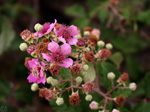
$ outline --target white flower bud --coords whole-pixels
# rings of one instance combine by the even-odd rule
[[[26,43],[21,43],[19,47],[21,51],[25,51],[28,47]]]
[[[111,43],[107,43],[109,44],[106,44],[106,49],[107,49],[111,50],[113,47]]]
[[[53,86],[57,86],[58,84],[58,80],[53,78],[54,77],[48,77],[47,79],[47,83],[52,85]]]
[[[82,79],[79,75],[76,79],[76,83],[79,84],[83,83],[82,82]]]
[[[85,100],[87,101],[91,101],[92,99],[92,95],[88,94],[87,96],[86,94]]]
[[[37,91],[38,89],[39,88],[37,83],[33,83],[31,86],[31,90],[33,91]]]
[[[85,31],[84,34],[85,37],[87,37],[91,34],[90,33],[89,31]]]
[[[105,44],[103,41],[98,41],[97,43],[98,47],[103,48]]]
[[[115,109],[113,109],[112,112],[121,112],[119,110]]]
[[[64,104],[64,102],[63,98],[57,98],[56,103],[59,107],[60,105]]]
[[[81,38],[81,35],[79,34],[75,36],[74,37],[78,39]]]
[[[107,74],[108,79],[113,80],[115,78],[115,74],[112,72],[111,72]]]
[[[90,51],[90,49],[91,48],[87,47],[86,46],[85,51]]]
[[[34,29],[38,32],[42,30],[43,28],[43,26],[41,24],[37,23],[34,27]]]
[[[136,83],[130,83],[129,86],[130,90],[135,91],[137,86],[136,87]]]
[[[96,101],[92,101],[90,104],[90,108],[93,110],[94,110],[98,109],[98,105],[99,105]]]
[[[83,70],[85,70],[85,71],[89,69],[89,67],[86,63],[84,66],[83,64]]]

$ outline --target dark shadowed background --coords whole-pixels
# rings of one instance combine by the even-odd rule
[[[104,40],[106,42],[111,42],[114,47],[112,51],[114,55],[108,60],[122,72],[128,72],[130,76],[130,81],[137,83],[138,87],[136,91],[128,95],[129,97],[127,100],[126,108],[123,112],[150,112],[150,80],[150,14],[150,0],[0,0],[0,112],[56,112],[49,104],[49,102],[45,100],[38,97],[38,92],[32,92],[30,89],[30,85],[27,80],[28,72],[24,65],[24,61],[25,57],[29,56],[26,52],[22,52],[19,50],[19,46],[23,41],[20,36],[21,31],[25,29],[29,29],[30,31],[34,31],[34,25],[37,23],[54,22],[54,19],[57,19],[58,23],[63,23],[69,25],[73,24],[77,26],[82,29],[87,26],[95,27],[101,30],[101,35],[100,39]],[[56,109],[57,112],[61,111]]]

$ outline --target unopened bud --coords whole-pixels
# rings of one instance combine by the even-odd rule
[[[89,31],[84,31],[84,36],[87,37],[91,34],[90,33]]]
[[[37,91],[38,89],[38,84],[37,83],[33,83],[31,86],[31,90],[33,91]]]
[[[119,110],[115,109],[113,109],[112,112],[121,112]]]
[[[112,72],[111,72],[107,74],[108,79],[113,80],[115,78],[115,74]]]
[[[129,86],[130,90],[135,91],[137,86],[136,87],[136,83],[130,83]]]
[[[56,104],[60,106],[60,105],[64,104],[64,102],[63,98],[57,98],[56,103]]]
[[[26,43],[21,43],[19,47],[21,51],[25,51],[28,47]]]
[[[92,95],[88,94],[87,96],[86,94],[85,100],[87,101],[91,101],[92,99]]]
[[[107,49],[111,50],[113,47],[111,43],[107,43],[109,44],[106,44],[106,49]]]
[[[103,48],[105,44],[103,41],[98,41],[97,43],[98,47]]]
[[[87,51],[90,51],[90,49],[91,48],[87,47],[86,46],[85,51],[89,52]]]
[[[82,79],[79,75],[76,79],[76,83],[79,84],[83,83],[82,82]]]
[[[34,29],[38,32],[42,30],[43,28],[43,26],[41,24],[37,23],[34,27]]]
[[[53,86],[57,86],[58,84],[58,80],[53,78],[54,77],[48,77],[47,79],[47,83],[52,85]]]
[[[86,63],[84,66],[83,64],[83,70],[85,70],[85,71],[89,69],[89,67]]]
[[[75,36],[74,37],[78,39],[81,38],[81,35],[79,34]]]
[[[92,101],[90,104],[90,108],[93,110],[99,109],[98,108],[98,103],[96,101]]]

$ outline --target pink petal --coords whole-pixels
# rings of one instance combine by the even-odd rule
[[[55,21],[55,22],[50,24],[49,28],[45,34],[47,34],[51,32],[57,22],[56,18]]]
[[[40,78],[40,80],[39,78],[37,82],[38,84],[41,83],[45,84],[46,80],[46,78],[44,76]]]
[[[35,37],[40,38],[44,35],[43,34],[39,32],[38,37],[37,36],[37,32],[35,32],[34,35]]]
[[[76,44],[78,40],[76,39],[78,38],[72,38],[68,39],[69,44],[72,45]]]
[[[47,60],[49,62],[51,59],[51,57],[44,53],[42,53],[43,58]]]
[[[54,52],[58,50],[59,48],[59,47],[58,43],[57,43],[53,41],[54,42],[49,43],[48,46],[48,50],[52,52]]]
[[[38,59],[31,59],[33,60],[29,60],[28,63],[30,68],[32,69],[32,68],[37,66],[38,63],[39,65]]]
[[[27,78],[29,82],[30,83],[35,82],[39,79],[35,77],[34,77],[31,73]]]
[[[67,29],[69,33],[71,36],[75,36],[78,35],[78,31],[76,26],[72,25]]]
[[[59,41],[63,42],[65,45],[66,41],[64,38],[63,39],[61,35],[59,38],[58,36]]]
[[[71,53],[71,49],[70,45],[66,43],[67,44],[63,44],[61,47],[61,52],[65,55],[70,54]]]
[[[63,60],[63,64],[60,63],[57,65],[62,66],[66,68],[68,68],[73,64],[73,60],[71,58],[67,58]]]

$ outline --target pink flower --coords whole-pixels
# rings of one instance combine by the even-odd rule
[[[77,40],[77,38],[73,37],[77,35],[78,35],[78,31],[76,26],[72,25],[71,26],[67,27],[69,26],[61,26],[57,28],[54,28],[54,31],[57,37],[58,36],[64,38],[65,40],[69,42],[70,45],[72,45],[76,44]],[[62,41],[62,40],[63,39],[59,40]]]
[[[42,37],[42,36],[50,33],[54,27],[57,22],[56,18],[55,21],[56,22],[49,24],[51,23],[46,23],[43,25],[43,29],[39,32],[38,37],[38,38]],[[36,33],[34,33],[35,38],[37,35],[37,31]]]
[[[94,28],[91,33],[93,35],[94,35],[99,38],[99,37],[101,33],[99,29]]]
[[[51,53],[48,55],[44,53],[42,53],[44,59],[48,60],[46,61],[51,61],[55,63],[60,66],[62,66],[66,68],[68,68],[73,64],[73,60],[70,58],[66,58],[66,54],[67,55],[71,53],[71,49],[70,45],[66,43],[61,46],[61,47],[60,49],[58,44],[59,43],[57,43],[53,41],[54,42],[50,42],[48,45],[48,49]]]
[[[38,59],[33,59],[28,61],[30,70],[31,70],[31,72],[27,79],[29,79],[27,80],[31,83],[34,82],[41,83],[45,84],[46,80],[46,77],[44,76],[44,72],[42,68],[46,66],[45,65],[42,61],[41,64],[38,62]]]

